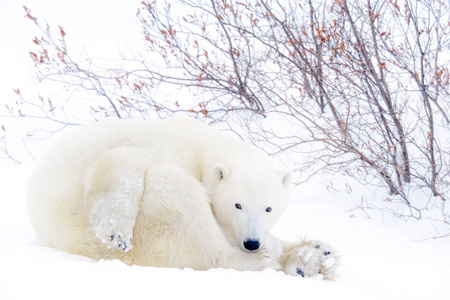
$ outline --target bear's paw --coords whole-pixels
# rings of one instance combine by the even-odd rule
[[[133,247],[132,242],[132,236],[128,236],[125,238],[124,238],[119,234],[113,234],[110,236],[111,240],[110,238],[109,248],[117,248],[122,250],[126,252],[130,251]]]
[[[119,229],[124,226],[118,226],[117,222],[110,222],[98,222],[94,227],[95,235],[108,249],[112,250],[116,249],[121,250],[126,252],[130,251],[133,247],[132,242],[132,226],[130,230]]]
[[[334,276],[337,268],[340,263],[340,256],[339,252],[335,250],[325,243],[316,241],[310,241],[301,245],[282,255],[281,260],[285,273],[291,275],[295,276],[308,277],[322,279],[332,279]]]

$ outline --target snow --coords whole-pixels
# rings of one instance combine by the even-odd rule
[[[119,261],[95,261],[85,257],[65,253],[38,245],[27,216],[25,200],[26,183],[33,166],[32,162],[16,166],[0,166],[0,300],[27,299],[171,299],[179,298],[214,299],[281,299],[285,297],[303,299],[450,299],[450,239],[429,239],[443,230],[437,222],[410,219],[406,222],[389,214],[371,211],[369,220],[361,210],[349,211],[361,202],[378,203],[386,197],[384,189],[371,191],[366,187],[350,182],[352,192],[348,194],[346,188],[329,189],[323,183],[323,179],[315,178],[292,189],[290,205],[273,231],[276,236],[288,240],[304,238],[322,240],[339,250],[343,262],[334,281],[288,276],[272,270],[257,272],[242,272],[220,269],[201,271],[129,266]],[[78,39],[89,45],[96,57],[107,47],[113,47],[116,39],[128,39],[130,45],[135,36],[129,34],[128,28],[136,29],[133,19],[138,1],[69,1],[41,0],[38,5],[33,1],[24,1],[38,17],[42,17],[55,25],[61,24]],[[28,57],[32,36],[37,33],[29,21],[25,20],[21,1],[8,0],[0,2],[0,91],[0,104],[14,101],[13,88],[27,87],[29,91],[39,87],[30,75],[32,64]],[[334,187],[347,186],[341,179],[331,178]],[[8,120],[12,130],[21,126],[21,121]],[[105,7],[109,8],[101,17],[99,13]],[[96,33],[90,28],[98,28]],[[49,141],[40,144],[47,146]]]
[[[293,240],[303,237],[325,240],[340,251],[342,264],[334,281],[321,280],[288,276],[272,270],[257,272],[240,272],[232,270],[216,269],[204,271],[169,269],[126,265],[119,261],[94,261],[88,258],[69,254],[38,245],[27,217],[25,201],[26,182],[32,168],[32,164],[1,168],[0,176],[0,299],[76,299],[83,298],[122,299],[141,298],[170,299],[195,297],[201,299],[217,298],[222,299],[247,298],[268,299],[282,296],[299,298],[328,299],[448,299],[450,288],[447,281],[450,276],[450,239],[413,240],[412,236],[419,238],[426,236],[427,232],[418,232],[418,225],[393,219],[386,223],[380,220],[354,217],[344,211],[348,201],[348,195],[342,194],[331,195],[324,189],[314,183],[308,188],[293,188],[291,202],[282,218],[273,231],[278,237]]]

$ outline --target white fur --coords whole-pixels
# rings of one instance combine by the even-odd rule
[[[289,259],[283,259],[291,249],[304,247],[304,243],[292,246],[271,236],[268,231],[275,223],[286,206],[290,176],[289,172],[277,171],[267,156],[255,148],[230,138],[196,121],[180,119],[171,119],[157,122],[141,121],[111,121],[82,126],[56,143],[37,165],[29,184],[28,203],[30,218],[40,241],[46,245],[69,252],[96,258],[120,259],[131,264],[179,268],[188,267],[201,270],[216,267],[233,268],[239,270],[259,270],[269,267],[292,273],[296,265],[304,263],[300,254],[289,255]],[[244,241],[258,241],[262,246],[252,253],[244,248]],[[330,273],[335,266],[330,260],[318,259]]]

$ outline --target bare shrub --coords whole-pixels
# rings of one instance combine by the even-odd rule
[[[272,154],[286,153],[298,171],[307,170],[307,176],[319,171],[338,172],[351,176],[365,183],[384,186],[388,193],[410,208],[410,215],[417,218],[430,207],[409,197],[417,189],[427,190],[445,206],[449,185],[449,93],[450,15],[448,2],[436,0],[408,1],[369,1],[362,2],[310,0],[304,2],[288,1],[180,0],[175,1],[143,1],[137,13],[147,48],[109,64],[102,64],[87,57],[77,60],[67,47],[65,30],[60,26],[55,35],[48,25],[41,25],[26,7],[27,17],[42,29],[43,35],[32,40],[38,49],[30,53],[41,79],[59,82],[74,92],[99,96],[88,107],[94,120],[111,117],[148,119],[154,116],[166,117],[178,112],[184,112],[216,122],[235,116],[244,125],[251,140],[264,146]],[[65,124],[72,123],[62,105],[56,107],[51,100],[29,101],[22,98],[18,104],[9,110],[10,115],[41,117]],[[176,89],[196,96],[194,102],[182,99],[160,100],[158,90]],[[268,126],[264,118],[284,120],[289,126]],[[30,115],[25,108],[38,105],[42,111]],[[442,220],[449,221],[444,207]]]

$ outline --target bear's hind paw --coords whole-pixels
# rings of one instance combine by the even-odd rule
[[[113,234],[111,236],[111,241],[115,241],[114,246],[115,244],[115,248],[117,248],[121,249],[126,252],[130,251],[133,247],[132,242],[132,238],[131,236],[123,240],[121,235],[117,235]]]
[[[116,249],[126,252],[130,251],[133,247],[132,242],[132,235],[128,235],[124,238],[121,234],[112,233],[112,234],[101,237],[97,234],[96,237],[100,239],[103,244],[105,244],[107,248],[111,250]]]

